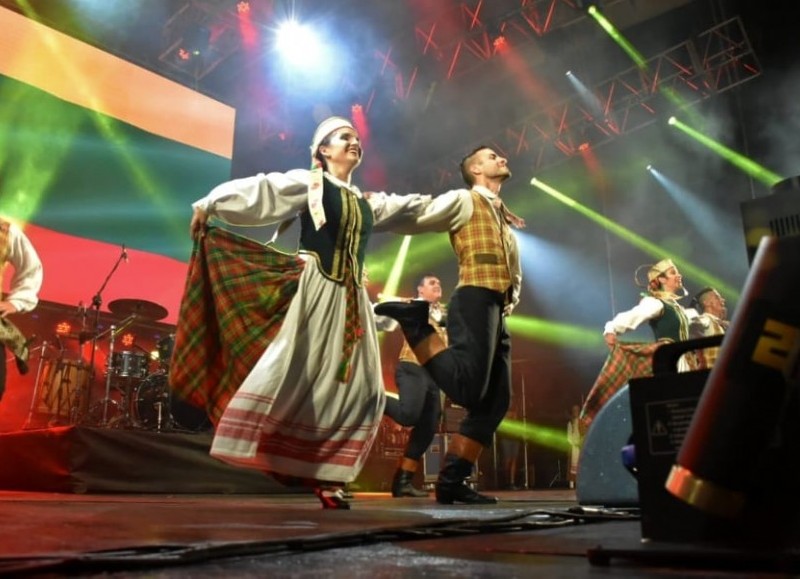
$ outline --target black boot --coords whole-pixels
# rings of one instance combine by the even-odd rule
[[[424,300],[413,300],[409,302],[386,302],[375,305],[374,314],[394,318],[400,325],[406,339],[412,348],[436,331],[428,322],[429,312],[429,303]]]
[[[466,504],[494,504],[498,502],[497,498],[483,495],[475,491],[467,485],[466,481],[472,472],[473,464],[465,459],[448,453],[444,460],[444,465],[439,474],[435,487],[436,501],[441,504],[461,503]]]
[[[19,374],[23,375],[27,374],[29,370],[29,365],[28,367],[27,361],[20,357],[15,356],[15,360],[16,364]]]
[[[396,498],[405,497],[423,498],[430,496],[427,492],[420,490],[413,486],[412,481],[414,476],[414,472],[409,471],[398,468],[395,473],[392,483],[392,496]]]

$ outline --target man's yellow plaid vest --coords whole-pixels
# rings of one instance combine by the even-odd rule
[[[459,269],[459,277],[458,286],[475,286],[490,289],[506,294],[506,305],[511,300],[510,290],[512,283],[510,262],[510,249],[512,245],[511,230],[508,224],[500,218],[489,200],[476,191],[470,191],[473,202],[473,214],[468,223],[457,231],[450,233],[451,243],[458,259]]]

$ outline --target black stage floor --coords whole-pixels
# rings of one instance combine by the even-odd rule
[[[625,577],[789,577],[800,571],[797,553],[772,549],[704,548],[688,543],[642,542],[637,509],[606,509],[577,504],[574,492],[566,489],[500,491],[498,505],[471,507],[438,505],[432,498],[394,499],[386,493],[356,491],[350,511],[325,511],[311,494],[291,494],[273,480],[254,472],[228,467],[207,457],[210,434],[127,431],[78,427],[65,427],[0,435],[0,575],[19,577],[281,577],[296,578],[487,577],[491,578],[620,576]]]
[[[569,490],[500,492],[501,503],[492,506],[466,507],[437,505],[432,499],[394,499],[383,493],[356,493],[351,511],[326,511],[309,495],[189,495],[119,494],[85,495],[7,491],[0,492],[3,523],[0,533],[0,575],[43,577],[285,577],[292,578],[477,577],[502,578],[525,577],[791,577],[798,570],[774,555],[754,555],[731,549],[708,551],[691,545],[641,544],[638,520],[626,512],[580,512]]]

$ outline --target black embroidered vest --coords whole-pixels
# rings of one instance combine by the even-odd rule
[[[373,228],[373,213],[366,199],[358,197],[347,189],[334,184],[325,178],[323,182],[323,195],[322,200],[326,218],[326,223],[319,231],[315,230],[310,214],[306,211],[301,214],[300,249],[315,255],[325,276],[336,282],[344,282],[347,270],[353,273],[356,285],[360,287],[367,243]]]
[[[650,320],[649,323],[654,333],[656,340],[667,339],[675,341],[683,341],[688,339],[688,319],[681,306],[671,302],[660,300],[664,307],[662,314],[657,318]]]

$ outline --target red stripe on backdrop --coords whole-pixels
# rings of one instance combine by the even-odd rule
[[[43,261],[44,279],[40,299],[77,307],[81,301],[89,308],[93,297],[100,289],[122,252],[122,247],[66,234],[29,224],[23,229]],[[186,276],[187,263],[160,255],[128,248],[128,262],[122,261],[109,280],[101,295],[102,302],[101,311],[108,311],[108,304],[117,299],[138,299],[153,302],[166,308],[168,314],[161,322],[175,325]]]

